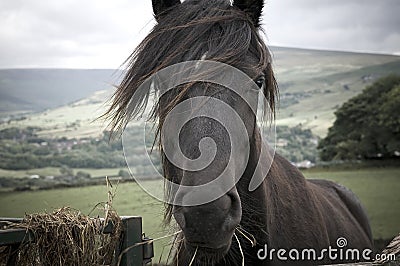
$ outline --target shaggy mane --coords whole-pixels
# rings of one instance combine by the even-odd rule
[[[217,0],[211,1],[203,1],[193,0],[184,2],[172,10],[167,15],[162,17],[159,22],[133,52],[127,60],[127,71],[121,83],[112,97],[112,104],[104,116],[111,121],[110,126],[112,133],[121,133],[128,121],[126,117],[135,118],[146,108],[150,96],[156,96],[158,87],[149,88],[145,94],[139,95],[135,99],[131,99],[137,88],[148,78],[158,71],[174,64],[191,60],[199,60],[207,52],[207,60],[211,60],[225,63],[241,69],[247,67],[255,68],[260,72],[265,72],[266,79],[269,83],[264,94],[268,95],[271,111],[275,114],[275,104],[277,96],[277,87],[272,70],[270,60],[270,54],[258,32],[259,29],[255,27],[248,16],[242,11],[232,6],[226,1]],[[244,65],[244,56],[250,52],[260,59],[256,66]],[[184,95],[189,86],[185,86],[171,101],[177,103]],[[153,112],[153,119],[161,113],[156,101]],[[133,104],[133,109],[128,110],[128,106]]]
[[[259,74],[264,73],[267,83],[264,93],[268,99],[268,105],[263,105],[271,112],[263,111],[272,115],[272,120],[275,116],[275,104],[278,93],[278,89],[271,66],[270,54],[259,33],[259,28],[254,25],[246,13],[230,5],[229,1],[218,0],[210,1],[188,0],[170,10],[168,14],[158,19],[158,23],[134,51],[127,60],[127,71],[122,81],[113,96],[111,106],[104,116],[110,120],[111,135],[120,134],[130,120],[140,115],[146,107],[150,97],[156,98],[160,89],[154,84],[142,93],[132,98],[138,87],[156,72],[171,65],[185,61],[205,59],[225,63],[240,69],[250,68]],[[169,106],[162,111],[157,101],[154,101],[151,118],[159,122],[156,131],[156,139],[160,132],[164,118],[171,109],[184,97],[186,92],[194,84],[187,84],[178,88],[172,98],[168,98]],[[172,216],[172,206],[166,205],[165,224],[169,223]],[[245,57],[250,53],[260,60],[255,64],[246,63]],[[166,196],[169,197],[169,188],[165,187]],[[164,163],[164,175],[168,174]],[[206,54],[206,58],[202,57]]]

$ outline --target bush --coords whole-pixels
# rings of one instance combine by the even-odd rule
[[[128,171],[121,169],[120,171],[119,169],[118,176],[124,178],[128,178],[130,177],[130,173]]]
[[[87,179],[91,178],[91,174],[83,171],[79,171],[76,173],[76,177],[80,178]]]
[[[74,174],[73,175],[73,170],[69,167],[65,165],[64,165],[60,168],[60,172],[62,175],[69,176],[73,176]]]
[[[362,93],[354,97],[342,105],[335,113],[336,119],[332,127],[329,129],[327,137],[320,142],[319,147],[321,159],[325,161],[336,160],[346,160],[397,157],[397,153],[400,152],[400,117],[398,114],[398,108],[400,105],[400,76],[391,75],[380,79],[370,86],[365,89]]]

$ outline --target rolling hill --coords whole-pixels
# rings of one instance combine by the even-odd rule
[[[283,125],[294,126],[300,124],[305,128],[309,128],[317,135],[324,136],[334,120],[334,112],[339,106],[350,98],[360,93],[365,87],[374,82],[377,78],[393,73],[400,74],[400,57],[389,55],[368,54],[344,52],[281,48],[272,49],[274,57],[276,75],[280,89],[280,108],[277,117],[277,125]]]
[[[116,84],[122,72],[113,70],[46,69],[13,69],[0,71],[0,113],[5,121],[0,126],[2,128],[13,126],[38,126],[44,129],[41,133],[46,136],[58,137],[62,136],[73,137],[99,136],[106,125],[103,121],[93,120],[103,113],[107,106],[106,99],[112,94],[112,84]],[[288,48],[272,47],[273,61],[275,72],[280,88],[280,105],[277,117],[277,124],[292,126],[301,124],[305,128],[309,128],[317,135],[324,136],[334,119],[334,112],[341,104],[361,91],[379,77],[393,73],[400,74],[400,57],[390,55],[368,54],[332,51],[324,51]],[[20,113],[27,110],[31,112],[22,116],[10,117],[10,113]]]
[[[84,69],[0,69],[0,113],[9,113],[25,111],[41,111],[68,104],[72,102],[89,96],[96,91],[107,89],[117,82],[121,72],[116,70],[104,69],[82,70]]]

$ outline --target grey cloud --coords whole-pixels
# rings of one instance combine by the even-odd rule
[[[268,1],[264,18],[267,30],[267,34],[272,43],[281,44],[291,46],[312,47],[326,49],[365,51],[389,53],[399,52],[400,43],[396,42],[400,33],[400,1],[394,0],[371,1],[345,0],[328,1],[320,0],[305,0],[301,1],[289,0],[283,1]]]
[[[93,68],[118,67],[145,35],[154,23],[150,0],[120,0],[116,1],[100,0],[64,0],[60,1],[44,0],[38,1],[6,0],[0,2],[0,67],[89,67]],[[365,51],[391,53],[400,52],[400,0],[393,0],[267,0],[264,18],[265,30],[270,44],[288,46],[358,51]]]
[[[88,0],[84,1],[74,0],[54,1],[0,1],[0,8],[0,52],[0,67],[51,67],[55,66],[62,67],[118,67],[137,43],[137,36],[143,27],[152,20],[151,4],[144,5],[135,1],[126,0],[114,1],[104,1]]]

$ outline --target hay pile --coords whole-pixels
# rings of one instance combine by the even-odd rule
[[[10,224],[1,229],[15,228],[24,229],[33,236],[34,241],[22,243],[16,251],[11,249],[11,247],[0,247],[0,265],[5,265],[10,258],[15,259],[15,265],[105,265],[111,265],[116,264],[115,259],[115,250],[120,241],[121,232],[122,230],[120,218],[111,206],[113,194],[109,193],[109,199],[102,211],[105,215],[105,218],[91,218],[74,209],[67,207],[62,208],[50,213],[26,215],[21,223]],[[103,234],[104,227],[111,222],[114,224],[111,234]]]

